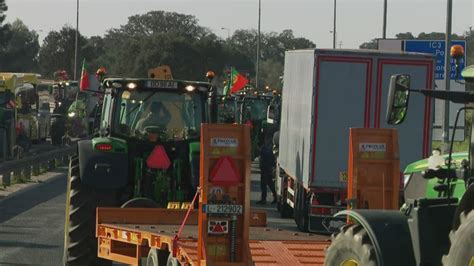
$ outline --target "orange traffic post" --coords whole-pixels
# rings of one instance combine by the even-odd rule
[[[349,163],[348,196],[349,208],[358,209],[399,209],[400,167],[397,129],[361,128],[350,128]]]
[[[201,130],[201,149],[200,182],[201,192],[199,204],[198,235],[198,265],[248,265],[252,264],[249,241],[250,211],[250,171],[251,167],[250,156],[250,127],[243,125],[217,124],[203,124]]]

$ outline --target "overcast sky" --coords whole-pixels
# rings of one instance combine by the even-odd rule
[[[109,29],[125,24],[129,16],[155,10],[172,11],[196,16],[200,24],[211,29],[218,35],[225,38],[229,32],[222,27],[230,29],[231,34],[237,29],[246,29],[257,28],[258,20],[258,0],[80,0],[80,32],[85,36],[102,35]],[[332,47],[332,38],[333,8],[334,0],[262,0],[262,18],[261,27],[262,31],[280,31],[284,29],[292,29],[297,37],[304,37],[310,39],[319,47]],[[382,36],[383,0],[337,0],[337,30],[338,48],[342,41],[342,48],[356,48],[365,41]],[[446,0],[388,0],[388,18],[387,37],[394,37],[396,33],[409,31],[415,34],[434,31],[446,32]],[[65,24],[76,26],[76,0],[5,0],[8,6],[7,21],[11,22],[17,18],[23,20],[26,25],[40,34],[40,41],[51,30],[58,30]],[[474,0],[453,0],[453,32],[461,34],[471,26],[474,26]]]

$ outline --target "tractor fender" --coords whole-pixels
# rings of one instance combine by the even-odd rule
[[[416,265],[415,260],[410,233],[407,221],[408,217],[401,212],[396,210],[367,210],[359,209],[357,210],[345,210],[338,213],[334,216],[348,216],[354,220],[365,229],[375,249],[376,256],[379,266],[406,265]]]
[[[82,140],[78,142],[78,151],[80,175],[81,181],[85,184],[96,188],[109,189],[117,189],[125,186],[128,182],[129,169],[128,164],[129,165],[127,153],[123,153],[104,151],[98,151],[93,148],[92,140]]]

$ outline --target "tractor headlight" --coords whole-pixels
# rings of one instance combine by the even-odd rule
[[[193,86],[191,85],[189,85],[185,87],[186,91],[191,92],[195,90],[196,88]]]
[[[127,88],[131,90],[132,90],[136,89],[137,85],[136,83],[131,82],[127,84]]]
[[[75,112],[71,112],[67,114],[69,115],[68,116],[71,118],[72,118],[77,114]]]

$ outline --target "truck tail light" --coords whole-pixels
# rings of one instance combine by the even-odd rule
[[[331,215],[331,208],[329,207],[322,207],[316,197],[314,196],[311,203],[311,214],[320,215]]]
[[[95,145],[95,149],[101,151],[111,151],[112,149],[112,145],[107,143],[100,143]]]

